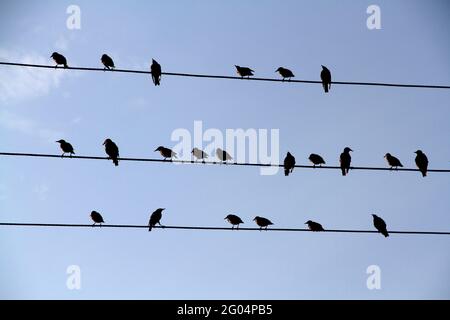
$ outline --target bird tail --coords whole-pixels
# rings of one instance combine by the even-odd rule
[[[341,168],[342,172],[342,175],[345,176],[346,176],[346,168]]]
[[[324,83],[323,86],[325,93],[328,93],[329,90],[328,85],[329,84]]]
[[[149,225],[149,233],[152,229],[152,225]]]
[[[289,176],[290,170],[289,168],[285,168],[284,170],[285,176]]]
[[[421,170],[422,176],[425,177],[427,176],[427,171],[425,170]]]
[[[119,165],[118,160],[119,159],[115,158],[113,160],[114,165],[117,166]]]
[[[382,231],[382,233],[385,237],[389,237],[389,235],[387,231]]]

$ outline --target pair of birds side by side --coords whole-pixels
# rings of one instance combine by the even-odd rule
[[[239,229],[239,225],[244,223],[241,218],[236,215],[232,214],[228,214],[224,219],[227,220],[232,226],[232,230],[236,225],[236,229]],[[252,220],[260,227],[260,232],[263,228],[267,231],[268,226],[274,224],[268,219],[263,217],[257,216]]]
[[[209,158],[209,155],[204,151],[196,147],[194,147],[191,152],[191,153],[197,160],[201,160],[205,163],[205,159]],[[216,148],[216,156],[220,161],[225,162],[233,159],[230,154],[226,151],[220,148]]]

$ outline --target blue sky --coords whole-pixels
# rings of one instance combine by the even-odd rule
[[[375,1],[381,9],[382,30],[368,30],[366,9],[373,1],[217,1],[46,1],[1,1],[0,6],[0,60],[52,64],[49,56],[54,50],[66,55],[69,65],[100,67],[100,55],[108,52],[119,68],[148,69],[153,57],[161,63],[163,71],[235,75],[234,65],[251,66],[257,76],[272,77],[279,66],[289,67],[299,79],[318,79],[322,63],[330,68],[334,80],[442,84],[450,84],[448,3],[441,1]],[[60,70],[23,69],[1,66],[0,71],[0,123],[1,151],[59,153],[55,139],[70,140],[79,155],[104,155],[102,143],[107,136],[118,144],[122,156],[155,157],[154,148],[160,145],[172,146],[171,133],[180,128],[193,131],[194,121],[202,121],[204,129],[280,129],[280,159],[288,150],[304,165],[311,152],[322,154],[329,165],[335,165],[344,146],[353,148],[353,165],[386,166],[383,156],[387,151],[399,157],[406,167],[414,167],[414,151],[421,148],[428,156],[431,168],[449,168],[450,91],[334,85],[326,96],[319,85],[272,83],[163,77],[161,87],[154,87],[149,76],[117,73],[67,72]],[[393,235],[386,239],[376,234],[222,232],[159,230],[149,233],[144,230],[0,228],[0,298],[55,299],[391,299],[450,299],[450,237]],[[176,165],[121,162],[117,169],[109,162],[60,159],[0,158],[0,221],[31,222],[90,223],[90,210],[100,211],[108,223],[147,224],[150,213],[159,207],[166,207],[163,224],[226,226],[223,216],[236,212],[249,227],[255,214],[268,217],[279,227],[301,227],[307,219],[318,221],[326,228],[372,229],[371,212],[382,216],[392,230],[450,230],[449,176],[431,173],[424,180],[419,173],[355,171],[344,178],[335,170],[296,170],[288,179],[282,174],[262,176],[257,168]],[[381,290],[366,289],[366,268],[377,264],[381,270]],[[73,3],[81,8],[81,30],[68,30],[66,8]],[[81,270],[81,290],[68,290],[66,268],[77,264]]]

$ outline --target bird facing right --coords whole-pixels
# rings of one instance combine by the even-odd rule
[[[284,170],[285,176],[289,176],[290,173],[292,173],[296,163],[295,158],[290,152],[287,152],[287,154],[284,160]]]
[[[420,150],[415,151],[416,155],[415,162],[419,170],[422,174],[423,178],[427,176],[428,164],[428,159],[426,155]]]
[[[351,157],[350,152],[354,151],[348,147],[346,147],[343,152],[340,156],[340,166],[342,173],[343,176],[345,176],[348,174],[350,167],[351,161]]]
[[[237,226],[237,229],[239,229],[239,224],[245,223],[241,220],[241,218],[236,215],[232,214],[229,214],[223,219],[227,220],[231,225],[232,223],[232,229],[234,229],[234,226]]]
[[[273,224],[269,219],[262,217],[257,216],[253,219],[260,228],[260,232],[262,229],[263,228],[265,228],[266,231],[269,225],[273,225]]]
[[[59,140],[55,142],[58,143],[60,143],[60,148],[62,149],[63,153],[61,156],[63,158],[65,153],[69,153],[71,158],[73,154],[75,154],[74,150],[71,144],[62,139]]]
[[[381,218],[376,215],[377,214],[372,214],[373,218],[373,223],[375,227],[380,233],[386,237],[388,237],[389,236],[386,225],[385,221]]]
[[[162,227],[163,227],[160,222],[160,221],[162,217],[162,212],[166,209],[164,208],[159,208],[153,212],[150,217],[149,222],[149,231],[151,231],[153,226],[154,227],[157,223],[158,224]]]

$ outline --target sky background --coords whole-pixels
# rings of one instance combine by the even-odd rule
[[[445,1],[129,1],[0,1],[0,61],[54,64],[49,55],[56,50],[67,57],[69,66],[101,67],[100,56],[108,52],[119,68],[148,70],[152,57],[161,63],[163,71],[235,75],[234,64],[251,67],[259,77],[276,77],[274,70],[280,66],[289,67],[299,79],[318,80],[322,64],[329,66],[334,80],[437,84],[450,85],[449,3]],[[153,86],[150,75],[34,69],[0,66],[0,151],[9,152],[60,153],[56,140],[65,139],[73,144],[78,155],[105,155],[102,143],[107,136],[117,143],[122,157],[156,157],[155,148],[160,145],[172,146],[171,133],[180,127],[192,131],[196,120],[202,121],[204,129],[280,129],[280,160],[290,150],[300,164],[308,164],[307,157],[312,152],[321,154],[330,165],[337,165],[340,152],[347,146],[353,148],[353,166],[386,166],[383,156],[387,151],[398,157],[406,167],[414,167],[414,151],[421,148],[428,156],[431,168],[450,169],[449,90],[346,86],[333,85],[329,94],[324,94],[321,85],[163,77],[161,87]],[[396,235],[386,238],[378,234],[294,233],[162,230],[98,229],[77,229],[0,227],[0,299],[450,299],[450,238],[446,236]],[[261,176],[258,168],[221,166],[200,166],[121,162],[118,168],[105,161],[0,157],[0,222],[91,223],[89,212],[99,210],[107,223],[146,224],[153,210],[164,206],[163,225],[228,226],[223,219],[228,213],[238,214],[249,228],[255,215],[266,216],[278,227],[302,227],[309,218],[331,229],[373,229],[371,212],[382,216],[391,230],[450,230],[449,174],[430,173],[425,179],[417,172],[354,171],[344,178],[338,170],[295,170],[292,176],[277,175]],[[380,5],[382,30],[368,30],[366,8],[372,4]],[[68,30],[66,8],[73,3],[81,8],[81,30]],[[66,268],[77,264],[81,270],[81,290],[68,290]],[[381,290],[368,290],[366,268],[377,264],[381,270]]]

